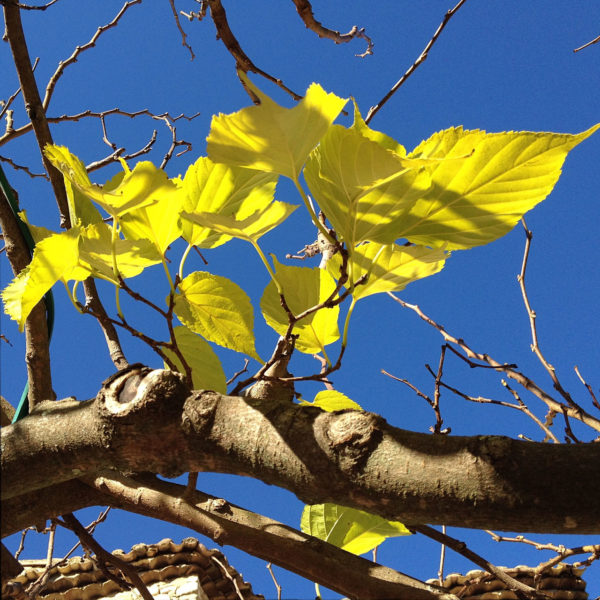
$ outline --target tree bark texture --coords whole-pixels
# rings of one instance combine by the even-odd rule
[[[558,445],[514,440],[496,436],[465,437],[422,434],[395,428],[373,413],[347,410],[331,413],[275,399],[255,399],[188,390],[179,375],[163,370],[133,369],[106,382],[95,400],[83,402],[70,400],[44,403],[23,421],[2,429],[2,499],[7,505],[39,495],[40,503],[29,511],[31,525],[44,516],[43,501],[47,488],[83,477],[88,479],[104,469],[126,472],[153,472],[170,478],[189,471],[210,471],[250,476],[290,490],[306,503],[334,502],[368,511],[407,524],[431,524],[522,532],[593,533],[600,532],[600,443]]]

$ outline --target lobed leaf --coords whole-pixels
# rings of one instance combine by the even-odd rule
[[[272,202],[278,176],[271,173],[213,163],[208,157],[202,157],[189,167],[182,182],[182,188],[184,196],[182,209],[188,213],[212,213],[243,220],[253,213],[264,209]],[[219,246],[229,240],[231,236],[213,230],[188,219],[182,219],[183,236],[189,244],[207,248]]]
[[[278,105],[252,83],[245,74],[239,73],[242,80],[261,103],[256,106],[251,106],[229,115],[220,114],[213,117],[207,143],[207,152],[212,161],[275,173],[297,180],[308,155],[317,144],[341,111],[347,100],[326,92],[317,84],[313,83],[308,89],[305,96],[297,105],[290,109]]]
[[[347,409],[359,410],[363,410],[361,406],[337,390],[322,390],[316,394],[314,400],[310,402],[303,400],[299,402],[300,405],[317,407],[325,411],[330,412]]]

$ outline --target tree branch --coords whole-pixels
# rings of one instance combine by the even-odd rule
[[[431,523],[472,528],[565,533],[598,533],[600,529],[596,498],[600,497],[600,444],[549,444],[514,440],[496,436],[461,437],[420,434],[392,427],[377,415],[359,411],[324,412],[318,409],[274,400],[226,396],[206,391],[189,392],[181,375],[168,371],[135,369],[110,380],[94,401],[47,403],[22,422],[2,429],[2,499],[25,494],[84,474],[90,476],[104,468],[135,472],[150,471],[170,478],[186,472],[207,471],[247,475],[292,491],[305,503],[336,502],[410,524]],[[560,474],[561,485],[556,487],[555,474]]]

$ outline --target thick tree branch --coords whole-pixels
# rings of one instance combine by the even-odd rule
[[[46,403],[24,421],[2,429],[2,456],[3,500],[108,468],[123,471],[149,471],[172,477],[185,472],[207,471],[247,475],[290,490],[306,503],[337,502],[409,524],[431,523],[473,528],[564,533],[598,533],[600,528],[597,500],[600,495],[600,443],[561,445],[519,441],[497,436],[458,437],[421,434],[392,427],[377,415],[356,411],[327,412],[282,401],[226,396],[206,391],[189,392],[180,376],[170,372],[134,370],[114,378],[94,401]]]
[[[112,495],[115,502],[123,509],[191,528],[223,545],[232,545],[253,555],[276,564],[341,593],[366,600],[392,598],[396,599],[447,598],[441,590],[385,567],[346,552],[276,521],[222,501],[201,492],[193,491],[183,500],[186,487],[152,478],[128,477],[108,472],[89,480],[89,484],[102,493]]]

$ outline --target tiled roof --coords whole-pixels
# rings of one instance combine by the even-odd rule
[[[142,581],[148,586],[160,582],[166,582],[178,578],[197,575],[202,589],[209,600],[264,600],[262,596],[254,594],[250,584],[243,581],[242,577],[234,568],[229,565],[224,555],[216,549],[208,550],[194,538],[186,538],[179,545],[169,539],[165,539],[155,544],[137,544],[127,553],[116,549],[113,554],[135,567]],[[99,569],[95,561],[89,558],[71,558],[64,563],[53,567],[47,582],[39,596],[43,600],[93,600],[113,595],[123,590],[120,586]],[[2,599],[26,600],[26,588],[44,572],[45,561],[20,561],[25,567],[23,572],[2,589]]]
[[[555,600],[587,600],[589,595],[585,592],[586,584],[580,577],[584,569],[576,569],[570,565],[561,563],[544,572],[536,585],[534,581],[534,569],[527,566],[519,566],[512,568],[503,568],[507,574],[521,582],[543,592]],[[517,600],[517,595],[508,590],[506,585],[485,571],[470,571],[466,575],[454,574],[448,575],[444,580],[443,587],[463,600]],[[430,580],[431,583],[438,583],[437,580]]]

